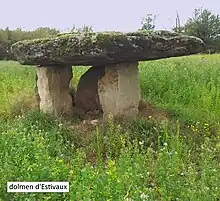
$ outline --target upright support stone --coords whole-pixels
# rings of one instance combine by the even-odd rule
[[[138,75],[138,65],[137,61],[132,63],[124,63],[113,65],[107,65],[105,68],[105,75],[99,81],[98,86],[99,92],[99,97],[104,115],[104,118],[106,118],[110,115],[117,116],[123,116],[127,118],[134,117],[138,115],[138,110],[139,102],[141,98],[140,89],[140,85]]]
[[[77,89],[75,97],[75,104],[77,108],[86,112],[90,111],[94,111],[101,110],[103,113],[103,118],[106,119],[110,115],[116,116],[133,117],[138,114],[138,108],[139,102],[141,98],[140,92],[140,88],[138,76],[138,65],[137,61],[132,63],[127,63],[115,64],[103,66],[94,66],[87,71],[80,79]]]
[[[51,67],[37,67],[37,86],[38,92],[40,99],[40,110],[46,113],[53,114],[51,115],[58,116],[71,116],[73,111],[72,103],[72,99],[69,93],[69,85],[70,81],[72,78],[72,67],[70,66],[55,66]]]

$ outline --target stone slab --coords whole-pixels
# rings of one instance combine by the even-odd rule
[[[187,36],[166,31],[155,31],[151,32],[147,31],[143,31],[139,32],[126,33],[116,32],[81,33],[75,34],[62,34],[56,37],[52,38],[39,39],[22,41],[12,44],[11,51],[15,59],[24,65],[39,65],[46,66],[69,65],[75,66],[80,65],[90,65],[94,66],[139,61],[152,60],[170,57],[184,56],[199,53],[204,49],[204,44],[201,39],[191,36]]]
[[[71,97],[69,91],[69,84],[72,77],[72,67],[70,66],[65,66],[59,67],[55,66],[53,67],[37,67],[37,86],[40,103],[40,110],[43,112],[51,114],[55,116],[71,116],[73,112],[72,98]]]

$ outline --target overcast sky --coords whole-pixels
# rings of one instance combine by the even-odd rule
[[[216,14],[220,14],[220,0],[149,0],[73,0],[1,0],[0,21],[0,28],[4,28],[8,27],[11,29],[19,28],[29,29],[33,29],[44,26],[57,28],[64,31],[68,28],[70,28],[75,24],[77,28],[81,27],[84,25],[91,25],[95,31],[135,31],[141,27],[141,19],[149,13],[157,15],[156,28],[159,29],[170,29],[175,23],[176,10],[178,11],[180,16],[181,22],[184,23],[188,17],[192,16],[192,14],[195,8],[201,7],[209,9]]]

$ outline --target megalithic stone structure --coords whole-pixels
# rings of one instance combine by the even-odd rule
[[[37,65],[37,95],[41,111],[57,116],[72,115],[74,111],[85,117],[89,114],[98,114],[105,118],[111,114],[114,116],[122,116],[132,118],[138,115],[138,107],[141,97],[138,73],[138,61],[142,61],[189,55],[201,52],[204,48],[204,44],[201,39],[191,36],[187,36],[166,31],[142,31],[138,32],[128,33],[114,32],[82,33],[61,34],[53,38],[49,38],[21,41],[12,45],[11,50],[15,58],[23,65]],[[74,105],[72,102],[72,98],[69,93],[69,84],[72,78],[72,66],[92,66],[80,79],[74,98]]]

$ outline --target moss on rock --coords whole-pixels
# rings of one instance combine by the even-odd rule
[[[128,33],[116,32],[101,32],[75,33],[61,34],[53,38],[49,38],[28,40],[18,42],[12,45],[11,49],[14,56],[21,64],[36,65],[61,65],[65,64],[78,65],[98,65],[131,61],[139,61],[157,59],[173,56],[182,56],[197,53],[203,50],[204,44],[200,39],[193,37],[180,35],[166,31],[158,31],[154,32],[144,31],[139,31]]]

